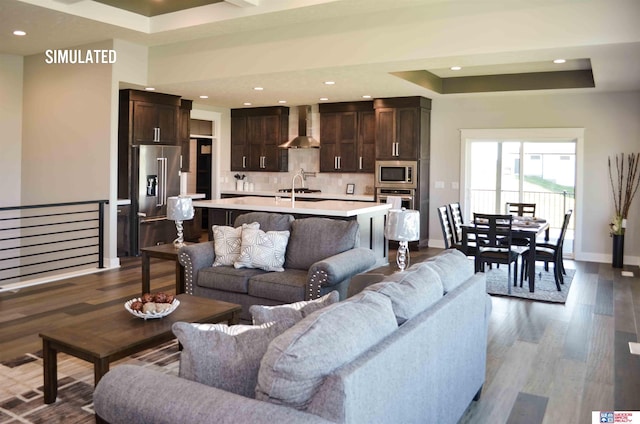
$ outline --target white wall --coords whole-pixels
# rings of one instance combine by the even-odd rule
[[[432,155],[430,181],[445,181],[445,189],[431,188],[430,238],[437,241],[442,240],[439,222],[435,210],[438,205],[460,200],[460,191],[451,189],[451,183],[460,181],[460,129],[503,128],[585,128],[584,157],[577,159],[583,161],[584,167],[582,187],[577,187],[578,195],[584,198],[582,246],[576,246],[576,259],[608,262],[611,257],[611,242],[608,225],[613,215],[613,201],[611,193],[607,165],[607,157],[623,152],[628,153],[640,151],[640,92],[621,92],[594,94],[507,94],[468,98],[438,98],[433,101],[431,148]],[[625,255],[629,264],[640,264],[640,198],[635,198],[631,208],[625,240]]]
[[[0,138],[0,176],[0,206],[10,207],[20,205],[21,201],[21,177],[22,160],[21,156],[22,142],[22,118],[23,96],[22,92],[23,80],[23,58],[19,56],[5,55],[0,54],[0,134],[3,134]]]
[[[108,199],[110,191],[110,173],[111,159],[110,150],[112,113],[111,108],[111,86],[112,66],[107,64],[46,64],[44,53],[25,57],[24,72],[23,147],[22,188],[22,204],[33,204]],[[112,49],[112,41],[77,47],[83,49]]]

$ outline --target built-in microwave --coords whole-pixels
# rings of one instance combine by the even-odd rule
[[[375,187],[402,188],[416,188],[417,184],[417,161],[376,161],[375,172]]]

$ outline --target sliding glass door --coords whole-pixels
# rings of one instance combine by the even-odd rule
[[[484,140],[467,140],[468,157],[466,163],[468,212],[497,213],[506,213],[506,203],[520,202],[536,204],[536,215],[549,221],[553,231],[560,231],[565,211],[575,208],[576,145],[575,141]],[[565,250],[572,251],[573,218],[566,237]]]

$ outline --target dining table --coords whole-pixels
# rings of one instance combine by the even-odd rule
[[[544,237],[545,241],[549,241],[549,234],[550,226],[546,219],[530,217],[514,217],[512,223],[512,237],[528,240],[528,269],[527,268],[528,276],[529,290],[532,294],[535,290],[535,264],[536,242],[537,237],[544,232]],[[469,248],[469,234],[476,234],[475,227],[473,222],[462,224],[462,246],[466,253]]]

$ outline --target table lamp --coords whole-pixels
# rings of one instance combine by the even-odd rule
[[[192,219],[194,216],[194,210],[192,200],[190,197],[176,196],[172,196],[167,198],[167,215],[168,219],[175,221],[177,230],[178,237],[173,242],[175,247],[179,248],[185,245],[183,237],[183,221]]]
[[[385,230],[385,237],[389,240],[393,240],[399,242],[396,258],[396,262],[401,272],[409,265],[410,259],[408,244],[409,241],[417,241],[420,237],[420,232],[419,211],[415,210],[408,210],[404,208],[400,209],[393,209],[389,210]]]

